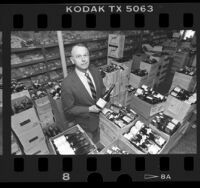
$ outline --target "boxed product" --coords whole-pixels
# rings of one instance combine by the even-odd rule
[[[125,131],[122,135],[120,139],[124,141],[136,154],[158,154],[165,153],[165,148],[167,145],[169,141],[169,136],[157,130],[152,127],[150,127],[141,121],[139,120],[137,121],[136,121],[134,125],[130,127],[125,127]]]
[[[78,124],[74,126],[67,129],[63,132],[49,139],[51,147],[52,147],[54,154],[65,155],[72,155],[76,154],[77,155],[88,154],[92,153],[97,149],[93,142],[92,141],[83,129]]]
[[[143,54],[139,53],[138,54],[134,54],[132,60],[133,58],[133,63],[132,68],[133,70],[141,68],[140,67],[140,62],[144,60],[149,56],[144,53]]]
[[[121,107],[117,105],[113,104],[111,104],[110,108],[104,108],[104,109],[100,115],[100,129],[103,133],[104,131],[104,136],[105,136],[107,140],[111,141],[111,142],[115,140],[118,136],[124,132],[124,127],[128,127],[132,126],[138,117],[138,115],[131,109],[129,109],[129,110],[121,106]]]
[[[17,99],[22,97],[27,96],[29,98],[31,98],[28,90],[23,90],[23,91],[15,93],[12,93],[11,96],[11,100]]]
[[[185,121],[185,119],[187,119],[191,112],[195,109],[196,105],[197,104],[190,104],[184,101],[182,101],[170,95],[169,95],[166,102],[165,106],[164,111],[165,114],[170,116],[176,119],[181,122],[181,123]]]
[[[24,151],[27,151],[31,149],[35,146],[39,144],[40,142],[45,140],[45,137],[42,130],[41,126],[36,126],[29,130],[17,135],[21,143],[24,148]]]
[[[125,35],[113,34],[109,34],[108,39],[108,45],[120,46],[124,47],[125,37]]]
[[[147,74],[143,76],[139,76],[135,74],[131,73],[130,75],[129,84],[136,88],[137,88],[146,83],[148,76],[148,74]]]
[[[113,46],[109,45],[108,48],[108,55],[109,57],[118,58],[122,58],[123,56],[123,52],[124,54],[123,48],[120,46]]]
[[[196,86],[196,78],[195,74],[194,76],[187,75],[183,73],[175,72],[174,79],[173,77],[172,85],[170,90],[177,86],[179,86],[186,90],[191,91],[193,91],[195,86]]]
[[[101,154],[135,154],[135,151],[130,148],[123,140],[119,139],[118,139],[114,141],[106,147],[99,153]]]
[[[25,154],[28,155],[48,155],[49,153],[49,149],[48,148],[45,140],[42,140],[42,141],[29,150],[25,151]]]
[[[156,75],[158,70],[159,64],[160,63],[156,62],[152,64],[142,61],[140,64],[140,69],[145,70],[148,72],[148,77],[155,75]]]
[[[36,127],[40,126],[40,124],[39,120],[37,116],[34,108],[30,108],[30,109],[24,111],[17,114],[12,115],[11,118],[11,122],[12,128],[15,132],[18,136],[19,135],[27,131],[31,130]]]
[[[162,95],[154,91],[152,88],[145,85],[142,85],[141,87],[137,89],[132,97],[132,100],[130,106],[133,109],[139,114],[143,116],[145,119],[149,119],[152,116],[164,110],[164,107],[166,99],[165,96]]]

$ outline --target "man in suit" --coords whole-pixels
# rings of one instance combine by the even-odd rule
[[[68,120],[75,120],[75,122],[79,124],[92,139],[94,143],[98,143],[99,139],[99,113],[100,111],[95,104],[98,99],[104,95],[105,91],[105,87],[101,76],[99,71],[95,68],[90,65],[89,52],[86,46],[82,44],[77,44],[72,47],[71,56],[71,61],[75,66],[75,70],[71,73],[63,80],[62,85],[61,100],[62,100],[64,112]]]

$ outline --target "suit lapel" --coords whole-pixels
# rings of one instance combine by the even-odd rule
[[[79,77],[74,70],[74,79],[75,83],[74,83],[77,87],[80,92],[84,95],[85,95],[85,97],[93,103],[95,101],[93,99],[89,94],[87,90],[82,82]]]

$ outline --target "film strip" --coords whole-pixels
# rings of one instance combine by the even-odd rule
[[[192,30],[196,31],[197,37],[197,50],[199,47],[199,39],[198,32],[200,29],[199,19],[200,5],[197,3],[190,3],[186,4],[182,3],[177,4],[167,3],[163,4],[149,3],[139,3],[135,4],[127,3],[119,4],[68,4],[52,5],[48,4],[34,5],[0,5],[0,30],[2,34],[2,47],[3,91],[3,106],[2,135],[0,135],[2,139],[2,153],[0,156],[0,182],[99,182],[138,182],[145,181],[149,182],[156,181],[164,182],[185,181],[200,181],[199,135],[199,128],[197,123],[196,153],[145,155],[138,154],[128,155],[99,155],[95,154],[91,155],[19,155],[11,155],[11,107],[6,104],[11,104],[11,89],[11,52],[11,38],[12,32],[25,31],[106,31],[124,31],[133,30],[138,31],[153,30]],[[199,57],[199,53],[197,53],[197,60]],[[198,123],[198,115],[196,121]]]

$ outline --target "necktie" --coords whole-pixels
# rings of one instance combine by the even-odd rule
[[[92,95],[93,99],[97,100],[96,99],[96,93],[95,88],[91,79],[88,73],[85,73],[85,75],[87,78],[88,84],[89,84]]]

